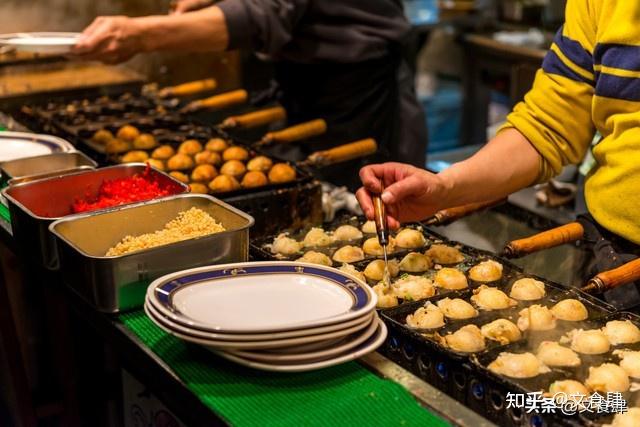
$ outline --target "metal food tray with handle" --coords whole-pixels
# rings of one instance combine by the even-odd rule
[[[142,306],[148,284],[155,279],[169,273],[200,266],[248,261],[249,230],[254,221],[252,217],[211,196],[194,194],[183,194],[177,196],[124,206],[113,210],[74,215],[52,223],[49,228],[56,238],[60,260],[60,267],[64,281],[75,291],[101,312],[111,313]],[[193,206],[206,212],[223,225],[226,231],[142,250],[118,256],[106,256],[107,251],[126,236],[135,236],[160,230],[180,213],[189,210]]]
[[[73,172],[81,170],[94,169],[97,167],[97,163],[79,151],[71,151],[13,160],[0,163],[0,185],[15,185],[20,183]]]

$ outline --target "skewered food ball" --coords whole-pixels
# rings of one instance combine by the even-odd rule
[[[527,301],[539,300],[545,296],[545,286],[543,282],[530,278],[523,278],[514,282],[509,295],[516,300]]]
[[[249,152],[245,148],[238,146],[232,146],[223,151],[222,157],[225,162],[231,160],[246,161],[249,157]]]
[[[450,268],[446,267],[437,271],[435,276],[434,281],[435,286],[445,289],[449,289],[454,290],[464,289],[468,287],[467,279],[463,272],[455,268]]]
[[[442,327],[445,323],[444,319],[444,315],[440,309],[435,305],[429,302],[424,306],[419,308],[412,314],[407,315],[406,320],[407,325],[412,328],[425,329],[434,329]]]
[[[191,193],[200,194],[207,194],[209,190],[208,189],[207,185],[204,184],[200,182],[193,182],[189,184],[190,191]]]
[[[334,238],[339,241],[348,241],[361,239],[363,236],[362,232],[356,227],[349,225],[342,225],[335,230],[333,234]]]
[[[470,279],[477,282],[481,282],[485,283],[492,282],[499,280],[502,276],[503,267],[502,264],[492,260],[487,260],[489,261],[484,261],[472,267],[469,271],[469,275]]]
[[[284,183],[294,181],[296,178],[296,173],[295,169],[286,163],[279,163],[274,165],[271,169],[268,174],[269,181],[273,183]]]
[[[121,160],[122,163],[124,163],[145,162],[149,157],[147,152],[140,150],[132,150],[134,151],[130,151],[123,156]]]
[[[558,404],[562,405],[566,403],[570,400],[576,403],[579,403],[580,396],[589,396],[590,394],[588,388],[580,382],[575,380],[560,380],[558,381],[554,381],[550,386],[547,395],[554,398]]]
[[[624,369],[628,376],[636,379],[640,378],[640,351],[615,350],[613,354],[621,358],[620,367]]]
[[[510,298],[502,291],[494,287],[490,287],[483,285],[474,290],[474,294],[470,299],[478,307],[485,310],[496,310],[509,308],[518,305],[516,301]]]
[[[513,378],[531,378],[543,373],[547,373],[551,370],[537,359],[533,354],[528,352],[520,354],[518,354],[503,352],[492,362],[488,365],[488,369],[497,374]]]
[[[221,153],[227,149],[228,148],[228,144],[224,139],[218,138],[212,138],[206,143],[205,148],[206,150]]]
[[[432,297],[435,293],[435,288],[431,280],[422,276],[407,275],[406,277],[403,277],[392,284],[395,295],[405,300],[417,300]]]
[[[484,325],[481,328],[482,335],[487,338],[498,342],[502,345],[504,345],[520,340],[522,336],[520,331],[514,323],[506,319],[498,319],[494,321]]]
[[[363,251],[368,255],[377,256],[383,256],[383,249],[379,242],[378,237],[374,237],[367,239],[364,243],[362,247]],[[387,250],[387,254],[395,252],[395,240],[393,237],[389,237],[388,241]]]
[[[423,234],[419,231],[414,229],[407,228],[402,230],[397,234],[395,238],[397,246],[402,248],[409,249],[414,249],[423,247],[426,243],[426,240]]]
[[[241,182],[241,186],[244,188],[254,188],[264,186],[268,184],[268,180],[266,176],[263,172],[257,171],[248,171],[244,176]]]
[[[118,138],[128,142],[132,142],[140,135],[140,131],[136,127],[129,125],[125,125],[118,130],[116,136]]]
[[[208,185],[210,190],[215,193],[220,193],[234,191],[240,189],[240,185],[236,178],[232,176],[222,174],[214,178]]]
[[[556,320],[554,315],[547,307],[539,305],[533,305],[520,311],[517,323],[520,330],[524,331],[528,330],[535,331],[544,331],[554,329],[556,326]]]
[[[155,148],[158,144],[154,136],[150,134],[146,133],[142,133],[133,141],[133,145],[134,149],[145,150],[149,150]]]
[[[464,255],[456,248],[445,245],[439,244],[433,244],[425,253],[426,255],[433,259],[435,263],[439,264],[448,265],[456,264],[464,261]]]
[[[580,321],[588,319],[588,312],[584,304],[579,301],[575,299],[565,299],[560,301],[551,308],[552,313],[560,320],[571,321]]]
[[[173,156],[175,155],[175,151],[172,146],[168,145],[163,145],[153,150],[151,157],[155,159],[163,160],[167,160]]]
[[[205,181],[210,181],[218,175],[218,173],[214,166],[207,164],[199,165],[194,168],[191,174],[191,180],[200,182]]]
[[[473,306],[463,299],[457,298],[452,299],[448,298],[445,298],[437,302],[437,305],[442,311],[447,318],[455,319],[459,320],[472,318],[477,316],[478,312]]]
[[[383,280],[385,263],[384,264],[384,260],[379,259],[370,262],[364,270],[364,274],[367,279],[378,282]],[[399,268],[397,260],[389,260],[388,265],[390,277],[396,277],[399,273]]]
[[[97,131],[96,131],[91,138],[91,140],[102,145],[105,145],[110,141],[114,139],[114,136],[111,131],[110,131],[106,129],[101,129]]]
[[[221,174],[232,176],[237,179],[243,175],[246,171],[245,164],[238,160],[230,160],[223,164],[220,170]]]
[[[271,168],[274,162],[269,158],[265,156],[257,156],[247,162],[247,170],[252,171],[268,172]]]
[[[296,260],[300,262],[305,262],[315,264],[322,265],[330,267],[332,266],[332,262],[330,258],[325,254],[319,252],[313,251],[308,251],[301,257]]]
[[[362,232],[366,234],[376,234],[376,226],[374,221],[370,220],[364,223],[361,228]]]
[[[579,329],[568,332],[567,336],[571,343],[571,349],[579,353],[588,355],[601,354],[608,352],[610,348],[610,344],[605,334],[600,329],[586,330]]]
[[[640,408],[635,407],[633,408],[629,408],[627,412],[623,413],[617,413],[614,418],[611,424],[602,427],[637,427],[640,423]]]
[[[581,364],[580,358],[576,352],[553,341],[544,341],[539,344],[536,355],[545,365],[553,367],[575,367]]]
[[[354,246],[347,245],[342,247],[335,251],[332,257],[334,261],[345,263],[350,263],[357,262],[363,260],[365,256],[361,248]]]
[[[346,273],[350,274],[353,276],[366,283],[366,279],[363,273],[357,270],[353,265],[345,263],[343,263],[339,270]]]
[[[416,252],[411,252],[404,257],[400,262],[399,266],[402,271],[413,272],[424,272],[430,269],[433,265],[431,259],[427,256],[423,254]]]
[[[190,139],[181,143],[178,148],[178,153],[186,154],[192,156],[202,151],[203,149],[202,144],[198,140]]]
[[[640,329],[629,320],[613,320],[606,323],[605,327],[602,330],[612,345],[627,344],[633,344],[640,341]]]
[[[377,304],[377,308],[389,308],[394,307],[398,305],[398,299],[394,292],[388,286],[383,283],[380,283],[372,287],[378,298]]]
[[[331,245],[334,241],[332,237],[325,232],[322,228],[317,227],[313,227],[307,233],[304,238],[303,242],[305,247],[322,247]]]
[[[131,146],[130,142],[115,138],[111,140],[106,143],[105,149],[106,153],[111,154],[118,154],[126,152],[130,150]]]
[[[589,368],[589,375],[585,383],[588,387],[595,391],[602,392],[625,392],[629,390],[630,386],[630,382],[626,372],[618,365],[611,363],[605,363],[598,366]]]
[[[164,171],[166,168],[164,163],[162,160],[154,159],[149,159],[145,162],[148,164],[152,167],[157,169],[161,171]]]
[[[274,254],[288,255],[292,255],[300,252],[303,246],[301,242],[299,242],[292,238],[287,236],[285,233],[280,233],[274,240],[271,246],[271,252]]]
[[[189,178],[185,173],[177,171],[172,171],[168,174],[171,176],[181,182],[187,184],[189,183]]]
[[[194,163],[193,159],[188,154],[178,153],[168,159],[167,164],[167,168],[170,170],[186,170],[194,168]]]
[[[455,351],[467,353],[472,353],[484,350],[486,346],[484,338],[479,328],[475,325],[467,325],[462,327],[455,332],[444,337],[445,344],[450,348]]]
[[[216,166],[220,165],[222,163],[221,156],[216,152],[206,150],[195,154],[194,158],[196,165],[206,164],[210,164]]]

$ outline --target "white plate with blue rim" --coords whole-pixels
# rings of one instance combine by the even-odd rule
[[[14,48],[18,51],[45,54],[65,54],[70,52],[72,47],[77,43],[81,34],[68,32],[27,32],[23,33],[0,34],[0,45],[10,46]]]
[[[249,262],[197,268],[166,275],[154,281],[148,288],[146,299],[159,312],[174,322],[188,327],[217,333],[236,334],[248,334],[271,333],[314,328],[345,322],[362,317],[376,309],[377,297],[369,286],[350,275],[333,268],[312,264],[282,261],[278,262]]]
[[[61,152],[69,152],[74,150],[73,145],[67,141],[61,138],[49,135],[20,132],[0,131],[0,162]]]

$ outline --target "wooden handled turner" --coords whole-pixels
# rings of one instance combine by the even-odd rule
[[[640,257],[614,269],[599,273],[588,281],[590,282],[580,290],[588,293],[597,294],[640,280]]]
[[[282,144],[295,142],[323,134],[327,131],[327,123],[322,119],[316,119],[311,121],[298,124],[281,130],[270,132],[264,135],[258,145],[265,145],[275,143],[282,143]]]
[[[518,258],[533,253],[537,251],[554,247],[564,244],[577,241],[583,237],[584,233],[584,229],[582,225],[577,222],[573,222],[551,229],[529,237],[509,242],[505,247],[502,254],[508,258]]]
[[[248,129],[265,125],[277,121],[286,119],[286,113],[285,109],[279,106],[253,111],[245,114],[232,116],[225,119],[219,127],[223,129],[239,128]]]
[[[215,89],[217,86],[217,81],[212,78],[207,78],[209,79],[198,80],[185,83],[174,86],[166,87],[158,91],[158,97],[163,98],[178,96],[187,96]]]
[[[247,102],[248,94],[246,90],[240,89],[238,90],[230,91],[207,98],[193,101],[186,105],[182,110],[184,112],[193,112],[205,109],[214,110],[222,109]]]
[[[507,199],[502,197],[501,199],[484,202],[474,203],[452,208],[444,209],[437,212],[432,216],[424,221],[423,221],[426,225],[433,226],[447,225],[457,220],[472,214],[504,203]]]
[[[339,146],[325,150],[317,151],[309,155],[306,160],[299,163],[302,166],[309,166],[322,167],[344,162],[373,154],[377,151],[377,144],[374,139],[368,138]]]

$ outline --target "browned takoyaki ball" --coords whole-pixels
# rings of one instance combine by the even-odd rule
[[[149,157],[147,152],[140,150],[132,150],[134,151],[130,151],[123,156],[121,160],[122,163],[126,163],[143,162],[147,161]]]
[[[191,174],[191,180],[200,182],[204,181],[209,182],[219,174],[216,169],[213,165],[205,164],[203,165],[199,165],[195,167]]]
[[[191,193],[202,194],[207,194],[209,191],[207,185],[200,182],[193,182],[189,184],[190,191]]]
[[[192,139],[185,141],[181,143],[178,149],[178,153],[187,154],[192,156],[199,152],[203,150],[202,144],[199,141]]]
[[[263,186],[269,184],[266,176],[263,172],[257,171],[248,171],[244,176],[241,183],[241,186],[247,188],[253,188]]]
[[[147,163],[152,167],[157,169],[163,171],[167,168],[162,160],[154,159],[149,159],[145,162]]]
[[[294,168],[289,165],[285,163],[278,163],[273,166],[269,172],[268,177],[270,182],[275,183],[283,183],[292,181],[296,179],[296,172]]]
[[[117,138],[107,142],[105,149],[107,154],[118,154],[126,152],[131,150],[131,144],[127,141]]]
[[[189,183],[189,178],[185,173],[178,171],[172,171],[168,174],[171,176],[181,182],[187,184]]]
[[[168,160],[170,158],[175,155],[175,150],[169,145],[162,145],[154,150],[152,153],[151,157],[154,159],[164,160]]]
[[[238,160],[230,160],[223,164],[220,170],[221,174],[232,176],[237,179],[243,175],[246,171],[245,164]]]
[[[194,155],[195,163],[199,165],[202,164],[210,164],[215,166],[219,166],[222,162],[220,154],[216,152],[212,151],[205,150]]]
[[[194,166],[194,162],[192,157],[186,154],[178,153],[171,157],[167,162],[167,168],[170,170],[183,170],[192,169]]]
[[[227,192],[239,189],[240,185],[234,177],[226,175],[219,175],[210,182],[208,186],[211,191],[215,193]]]
[[[233,146],[228,148],[224,151],[222,156],[224,161],[237,160],[242,161],[246,161],[249,156],[249,152],[245,148],[237,146]]]
[[[118,130],[116,136],[120,139],[130,142],[132,142],[140,135],[140,131],[135,127],[131,125],[125,125]]]
[[[102,129],[97,131],[96,131],[92,137],[91,136],[91,140],[102,145],[105,145],[110,141],[114,139],[114,136],[111,131],[110,131],[106,129]]]
[[[228,144],[224,139],[218,138],[212,138],[206,143],[205,148],[207,150],[221,153],[222,152],[228,148]]]
[[[158,144],[154,136],[150,134],[146,133],[141,133],[133,142],[133,148],[139,150],[149,150],[155,148]]]
[[[252,171],[268,172],[273,165],[273,161],[269,158],[265,156],[257,156],[250,160],[247,164],[247,170]]]

